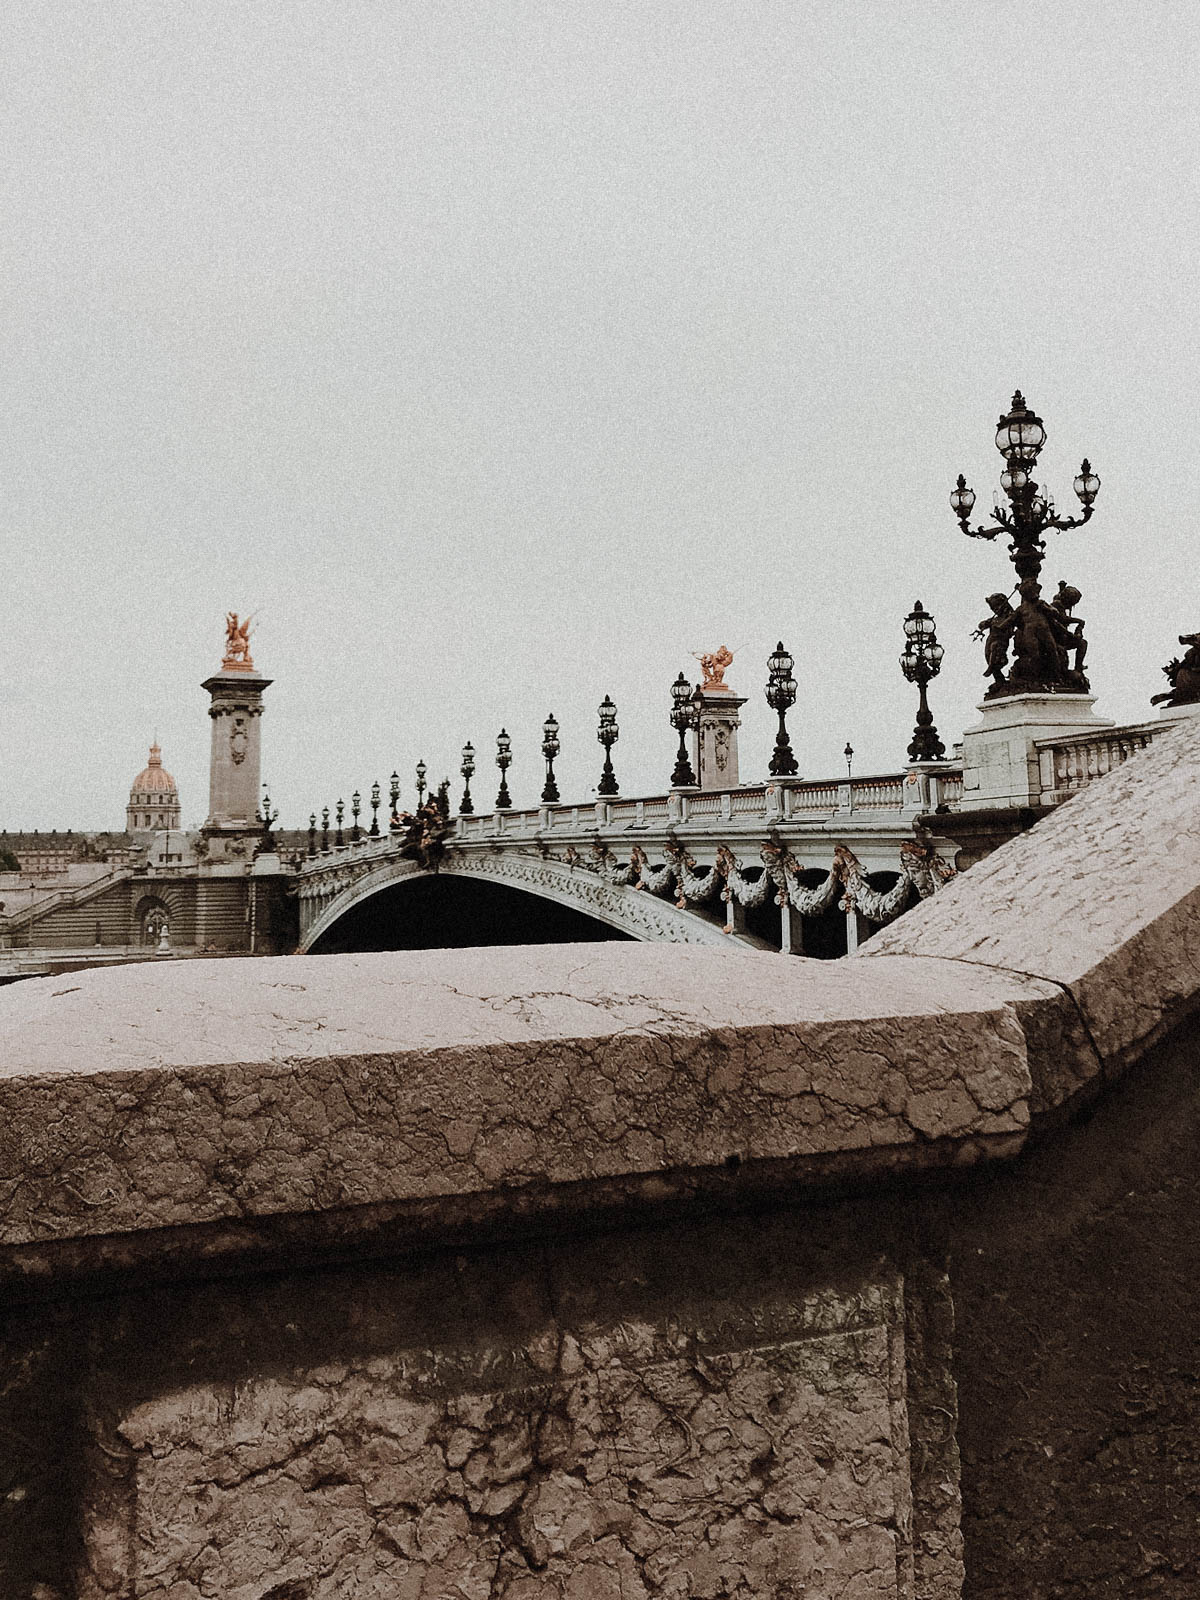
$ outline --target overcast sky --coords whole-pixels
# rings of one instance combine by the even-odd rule
[[[918,596],[935,615],[947,658],[930,700],[947,744],[976,718],[983,658],[968,634],[1011,573],[1003,547],[962,538],[946,500],[960,469],[988,509],[999,472],[993,425],[1018,385],[1047,422],[1043,477],[1065,510],[1086,453],[1104,484],[1088,529],[1050,537],[1046,590],[1064,576],[1083,590],[1098,713],[1143,720],[1179,633],[1200,628],[1197,582],[1197,12],[1194,5],[762,0],[359,0],[184,4],[7,0],[0,22],[0,147],[4,161],[0,285],[0,510],[4,529],[0,821],[10,827],[115,827],[155,730],[192,826],[207,810],[207,675],[219,666],[226,609],[258,613],[255,661],[269,675],[263,769],[287,824],[424,756],[434,777],[453,771],[466,738],[487,758],[502,723],[514,738],[513,799],[533,804],[541,785],[540,723],[550,709],[561,720],[563,796],[586,798],[600,773],[594,708],[610,692],[623,730],[613,757],[625,792],[662,792],[674,758],[668,687],[694,653],[726,644],[737,653],[728,681],[743,694],[742,778],[764,775],[773,728],[762,694],[766,654],[781,636],[797,658],[793,736],[805,776],[835,774],[848,739],[861,772],[897,768],[916,708],[897,666],[903,617]],[[490,802],[497,776],[485,758],[476,793]]]

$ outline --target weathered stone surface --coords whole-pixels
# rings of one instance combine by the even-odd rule
[[[937,1201],[953,1210],[955,1237],[951,1246],[967,1590],[971,1600],[1013,1600],[1014,1595],[1060,1600],[1194,1600],[1200,1592],[1200,1544],[1195,1533],[1200,1490],[1200,1171],[1200,1027],[1187,1023],[1105,1093],[1087,1117],[1067,1125],[1017,1162],[976,1169]]]
[[[985,1148],[1014,1149],[1028,1127],[1031,1074],[1016,1006],[1055,1008],[1062,999],[1050,985],[949,962],[733,961],[702,951],[595,946],[177,964],[31,982],[0,992],[4,1052],[0,1083],[0,1242],[11,1244],[289,1211],[305,1211],[719,1166],[726,1162],[795,1161],[851,1154],[864,1172],[884,1162],[969,1159]]]
[[[957,1495],[941,1458],[914,1476],[912,1447],[944,1426],[911,1391],[905,1339],[939,1280],[909,1290],[903,1269],[857,1244],[845,1221],[834,1220],[815,1243],[796,1222],[583,1241],[580,1247],[420,1266],[356,1297],[360,1325],[326,1342],[324,1361],[305,1360],[305,1335],[318,1329],[332,1284],[292,1311],[298,1359],[273,1372],[270,1357],[288,1301],[275,1291],[261,1305],[272,1323],[263,1348],[217,1377],[222,1330],[194,1339],[164,1372],[165,1332],[151,1339],[143,1374],[125,1374],[94,1436],[84,1511],[84,1600],[356,1596],[490,1596],[751,1598],[791,1592],[869,1600],[947,1600],[957,1592]],[[914,1487],[923,1505],[935,1479],[948,1495],[949,1519],[914,1517]],[[951,1544],[934,1583],[926,1543]],[[180,1388],[162,1380],[183,1370],[190,1380]]]
[[[1191,720],[1080,793],[1062,807],[876,937],[859,953],[871,963],[899,954],[953,959],[1031,974],[1064,985],[1072,994],[1102,1057],[1118,1066],[1196,1008],[1200,991],[1200,722]]]

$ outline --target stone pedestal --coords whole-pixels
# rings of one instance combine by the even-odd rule
[[[211,697],[209,712],[212,723],[209,814],[201,830],[208,847],[208,860],[213,863],[229,860],[248,861],[262,836],[262,823],[256,820],[260,803],[260,741],[263,691],[273,682],[256,672],[226,668],[203,682]]]
[[[1200,702],[1192,702],[1177,706],[1170,706],[1164,705],[1159,708],[1158,713],[1160,720],[1181,720],[1200,716]]]
[[[1031,694],[1008,696],[984,702],[979,708],[983,720],[963,733],[963,810],[1033,806],[1040,803],[1041,787],[1037,742],[1067,735],[1099,732],[1114,726],[1113,721],[1093,714],[1094,696],[1083,694]]]
[[[740,725],[739,710],[747,701],[724,687],[699,691],[697,696],[700,706],[700,724],[693,734],[693,766],[701,792],[732,789],[739,786],[737,732]]]
[[[903,791],[902,810],[904,814],[920,815],[935,812],[944,799],[952,781],[958,778],[962,770],[959,761],[941,761],[914,762],[907,768]]]

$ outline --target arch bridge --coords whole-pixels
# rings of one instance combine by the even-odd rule
[[[431,845],[414,845],[406,832],[367,833],[309,855],[293,880],[299,902],[301,951],[338,948],[336,929],[376,897],[390,891],[389,915],[404,920],[405,891],[434,878],[478,884],[481,900],[492,888],[528,896],[588,919],[596,937],[612,937],[825,955],[843,954],[953,875],[953,847],[926,834],[917,819],[953,799],[957,774],[926,778],[893,774],[850,781],[771,783],[732,790],[504,811],[451,818]],[[471,893],[458,893],[464,943],[489,941],[470,938]]]

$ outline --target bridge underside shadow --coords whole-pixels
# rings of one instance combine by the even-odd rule
[[[393,884],[353,906],[314,942],[312,954],[353,953],[408,949],[428,949],[571,942],[630,941],[631,935],[574,909],[509,886],[471,879],[434,875]]]

